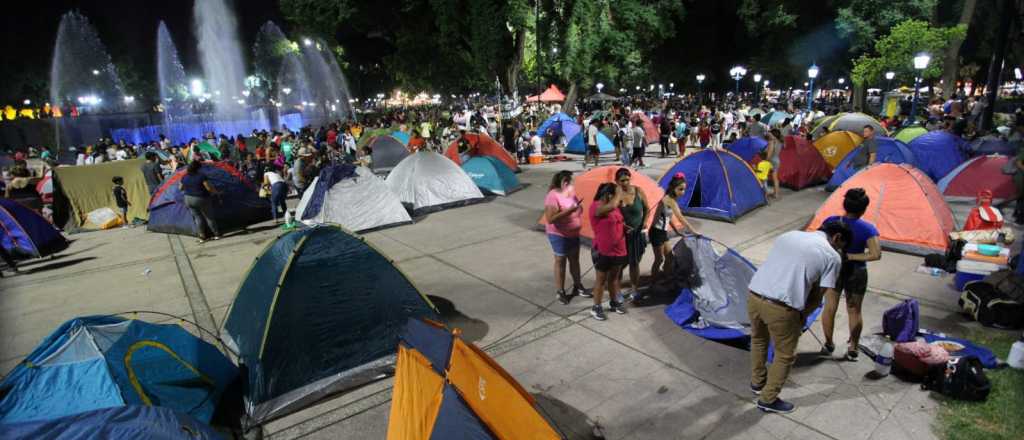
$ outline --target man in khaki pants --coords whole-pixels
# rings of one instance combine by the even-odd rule
[[[751,324],[751,353],[752,369],[751,390],[758,398],[756,404],[764,412],[788,413],[793,411],[794,405],[777,397],[795,359],[795,351],[806,317],[819,306],[824,293],[821,289],[834,290],[842,261],[840,253],[850,241],[851,231],[843,221],[826,222],[817,232],[792,231],[781,235],[776,239],[765,263],[756,272],[749,286],[748,313]],[[774,358],[770,367],[766,368],[769,339],[774,345]]]

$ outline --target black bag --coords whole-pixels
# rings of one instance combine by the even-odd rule
[[[994,287],[996,291],[1008,299],[1020,303],[1024,303],[1024,278],[1012,270],[1006,269],[992,273],[983,280]]]
[[[987,281],[975,281],[967,284],[964,289],[958,302],[964,313],[985,326],[1014,329],[1024,327],[1024,303],[1015,301],[1005,296]]]
[[[963,249],[967,242],[960,239],[951,241],[946,251],[945,255],[939,254],[930,254],[925,256],[925,266],[940,268],[949,273],[956,273],[956,263],[962,258]]]
[[[982,364],[975,355],[950,359],[947,363],[936,365],[931,367],[925,380],[921,385],[922,389],[935,391],[957,400],[976,401],[985,401],[991,390],[991,384],[984,372]]]

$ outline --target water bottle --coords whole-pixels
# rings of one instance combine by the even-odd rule
[[[1010,367],[1018,369],[1024,369],[1024,335],[1023,333],[1021,339],[1014,343],[1011,348],[1007,361]]]
[[[875,360],[875,370],[878,375],[883,377],[890,374],[894,349],[893,345],[889,342],[885,342],[885,343],[876,355]]]
[[[291,225],[293,221],[293,216],[292,211],[286,210],[284,221],[285,225]]]

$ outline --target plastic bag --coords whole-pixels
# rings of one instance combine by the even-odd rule
[[[123,225],[123,219],[115,211],[108,207],[103,207],[90,212],[86,215],[88,224],[100,229],[111,229]]]

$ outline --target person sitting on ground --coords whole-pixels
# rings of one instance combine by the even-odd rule
[[[590,312],[595,319],[601,321],[606,319],[602,304],[604,289],[608,290],[610,303],[609,310],[621,314],[627,313],[623,304],[617,300],[620,286],[621,270],[628,262],[625,238],[624,218],[620,210],[624,193],[616,183],[606,182],[599,186],[588,214],[594,232],[593,247],[596,254],[594,264],[596,272],[596,281],[593,294],[593,305]]]
[[[843,204],[845,215],[829,217],[826,221],[843,221],[851,231],[851,240],[846,248],[846,257],[843,262],[836,288],[826,293],[824,313],[822,315],[822,327],[825,338],[823,354],[831,355],[835,348],[833,341],[834,326],[840,295],[845,293],[850,333],[850,337],[845,357],[847,361],[857,361],[860,335],[863,327],[861,308],[868,284],[868,274],[866,262],[881,260],[881,249],[878,230],[874,225],[861,219],[869,206],[870,200],[863,188],[852,188],[845,193]]]

